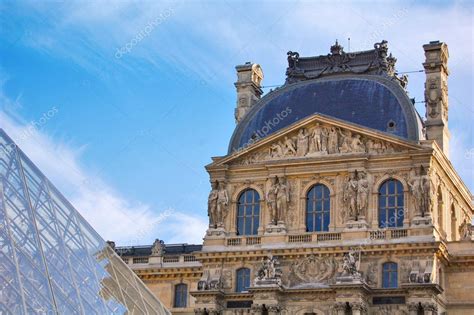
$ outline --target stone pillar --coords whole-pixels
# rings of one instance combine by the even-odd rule
[[[367,309],[366,305],[362,302],[354,302],[350,304],[352,310],[352,314],[355,315],[363,315],[367,314]]]
[[[270,315],[279,315],[281,310],[281,308],[277,305],[272,305],[267,307],[268,313]]]
[[[235,115],[236,123],[240,122],[247,113],[251,108],[260,98],[263,93],[261,86],[261,82],[263,79],[263,73],[260,65],[248,62],[243,65],[236,66],[238,80],[234,84],[237,91],[237,105],[235,111]]]
[[[424,311],[424,315],[437,315],[438,313],[437,305],[434,303],[430,303],[431,302],[427,303],[423,303],[422,306]]]
[[[449,73],[447,65],[449,54],[447,44],[437,41],[433,41],[423,46],[425,53],[425,61],[423,64],[426,76],[425,89],[426,125],[426,135],[428,140],[435,140],[448,158],[449,156],[449,144],[450,134],[448,128],[448,88],[447,81]]]
[[[413,303],[408,303],[407,306],[409,314],[410,315],[416,315],[418,314],[419,304],[417,303],[411,302]]]
[[[345,302],[336,302],[334,306],[334,310],[335,310],[337,315],[345,315],[346,306],[347,306]]]

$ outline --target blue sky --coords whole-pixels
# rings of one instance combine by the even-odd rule
[[[326,54],[336,38],[347,48],[347,37],[351,38],[351,50],[371,49],[374,43],[386,39],[392,52],[398,59],[398,71],[422,70],[423,52],[422,45],[432,40],[441,40],[449,45],[451,74],[449,80],[451,147],[451,159],[467,185],[474,191],[473,88],[473,7],[471,2],[432,2],[427,6],[424,1],[389,2],[347,1],[265,1],[257,3],[249,1],[42,1],[1,1],[0,6],[0,124],[104,237],[125,245],[150,243],[157,237],[169,242],[200,242],[207,224],[206,203],[209,188],[208,177],[204,169],[212,156],[224,155],[234,127],[235,87],[235,65],[249,61],[261,63],[265,77],[264,86],[283,84],[287,50],[298,51],[302,56]],[[412,73],[409,78],[408,93],[418,101],[423,101],[424,73]],[[424,107],[421,103],[416,106],[424,116]]]

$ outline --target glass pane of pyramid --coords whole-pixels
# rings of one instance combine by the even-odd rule
[[[0,315],[9,314],[170,314],[138,278],[74,208],[0,128]]]

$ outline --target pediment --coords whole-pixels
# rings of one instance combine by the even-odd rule
[[[309,158],[322,158],[334,156],[363,155],[377,155],[404,152],[423,148],[420,145],[383,132],[319,114],[316,114],[279,131],[227,156],[216,161],[211,165],[248,165],[272,161]]]

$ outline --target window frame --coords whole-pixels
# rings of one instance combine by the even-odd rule
[[[382,273],[381,284],[382,288],[387,289],[394,289],[398,288],[398,281],[399,283],[398,274],[398,263],[391,261],[389,261],[382,264]]]
[[[176,308],[187,308],[188,306],[188,285],[185,283],[179,283],[174,286],[174,292],[173,307]],[[184,291],[179,289],[184,287]]]
[[[402,182],[394,178],[388,178],[381,183],[378,189],[378,203],[377,207],[378,221],[378,228],[401,228],[404,226],[405,212],[405,191]],[[391,190],[390,184],[393,183],[393,192],[389,191]]]
[[[261,200],[258,191],[252,188],[245,188],[239,195],[237,200],[236,213],[236,231],[237,235],[242,236],[247,236],[258,235],[258,230],[260,226]],[[247,198],[249,193],[253,194],[250,203]],[[250,220],[250,231],[246,231],[248,226]],[[250,208],[250,214],[247,213]]]
[[[305,198],[305,226],[307,232],[328,232],[331,221],[331,193],[329,187],[322,183],[316,183],[310,187],[307,191]],[[317,198],[317,188],[322,188],[321,194],[321,198]],[[320,223],[318,227],[318,215],[320,215]],[[318,205],[320,205],[320,209],[318,212]]]
[[[249,288],[251,283],[250,282],[251,271],[248,267],[243,267],[236,270],[236,275],[235,292],[239,293],[248,292],[248,288]]]

